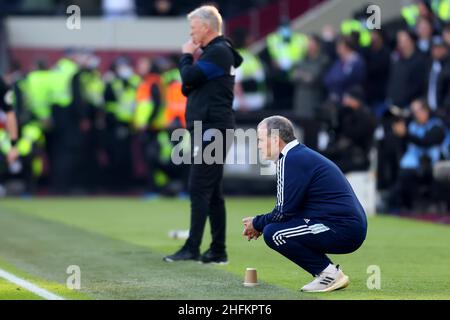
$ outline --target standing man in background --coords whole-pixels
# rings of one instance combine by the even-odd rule
[[[15,112],[12,107],[13,103],[13,93],[8,87],[13,84],[8,74],[0,76],[0,111],[3,111],[6,115],[6,128],[10,139],[11,147],[7,154],[7,160],[10,164],[14,162],[18,157],[18,153],[16,145],[18,138],[18,128],[16,116]]]
[[[66,194],[72,191],[74,178],[76,177],[76,162],[72,154],[77,151],[77,141],[75,133],[78,129],[78,122],[73,121],[74,105],[73,88],[72,84],[75,74],[79,71],[79,67],[78,63],[82,55],[79,50],[68,49],[63,56],[57,61],[52,70],[50,79],[52,106],[51,116],[52,130],[50,137],[50,151],[51,189],[53,194]]]
[[[222,190],[223,166],[227,149],[224,145],[222,163],[205,164],[201,158],[200,164],[196,164],[202,155],[201,151],[196,154],[196,150],[204,150],[205,146],[211,143],[211,133],[218,130],[224,135],[226,128],[234,128],[234,115],[232,110],[234,81],[234,70],[240,66],[243,59],[227,39],[222,36],[222,17],[216,8],[212,6],[201,6],[188,15],[191,29],[191,40],[183,45],[179,66],[183,84],[182,91],[187,98],[186,120],[187,128],[193,136],[194,121],[202,121],[202,146],[196,145],[196,141],[192,140],[191,149],[196,160],[192,162],[189,180],[189,189],[191,201],[191,223],[189,237],[183,247],[175,254],[164,257],[165,261],[170,262],[184,260],[200,260],[204,263],[228,263],[225,244],[226,222],[226,213]],[[212,242],[208,250],[200,257],[200,247],[206,222],[208,215],[211,223]],[[193,56],[200,48],[202,52],[198,61],[194,62]]]

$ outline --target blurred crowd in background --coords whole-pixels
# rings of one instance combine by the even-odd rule
[[[17,145],[21,158],[20,169],[11,164],[9,170],[4,170],[4,174],[19,173],[26,182],[25,193],[30,194],[36,192],[37,182],[47,185],[52,194],[95,192],[116,192],[132,190],[139,180],[145,184],[149,193],[158,192],[168,186],[170,177],[179,184],[170,192],[180,193],[185,191],[186,167],[172,165],[171,159],[172,143],[169,135],[171,130],[185,126],[184,114],[186,99],[181,92],[181,81],[177,66],[178,56],[164,57],[153,59],[143,57],[134,62],[125,56],[117,58],[108,71],[102,74],[98,71],[99,58],[89,50],[68,49],[55,65],[49,67],[44,60],[36,61],[34,70],[22,75],[19,65],[13,63],[3,78],[13,85],[13,97],[21,132],[21,136]],[[8,145],[5,135],[3,149],[7,151]]]
[[[402,9],[399,20],[378,30],[368,30],[365,23],[368,17],[364,9],[342,22],[340,31],[325,24],[321,33],[309,35],[293,31],[289,19],[281,19],[279,28],[266,38],[264,49],[256,54],[250,50],[251,36],[244,28],[238,28],[228,34],[244,58],[244,64],[237,70],[234,108],[237,114],[254,114],[259,121],[258,112],[267,111],[274,113],[290,112],[297,117],[315,122],[321,132],[317,149],[336,163],[345,172],[375,170],[377,177],[377,188],[381,196],[379,211],[432,210],[444,211],[449,208],[449,184],[436,178],[435,166],[450,158],[450,0],[416,1]],[[4,168],[2,182],[10,176],[19,175],[26,181],[25,193],[35,193],[37,185],[47,186],[52,193],[119,191],[131,189],[138,184],[145,185],[148,195],[162,193],[183,195],[186,190],[186,167],[173,165],[170,160],[171,146],[170,131],[184,126],[185,97],[181,93],[181,82],[177,66],[178,56],[143,57],[134,61],[124,56],[117,58],[108,71],[102,74],[98,71],[99,58],[89,50],[69,49],[55,65],[48,66],[45,61],[36,61],[34,70],[24,73],[20,65],[13,62],[3,79],[13,87],[15,104],[22,134],[18,146],[21,157],[21,169],[12,165]],[[139,1],[116,1],[133,5],[133,13],[140,13]],[[177,8],[172,4],[169,11],[177,14],[185,9],[177,2]],[[3,152],[7,147],[5,134],[0,130]],[[103,13],[108,15],[107,4],[115,1],[102,1]],[[167,9],[168,0],[154,1]],[[229,2],[215,1],[225,8]],[[256,1],[239,1],[251,5]],[[155,14],[148,8],[145,14]]]
[[[152,1],[146,0],[42,0],[38,1],[32,0],[0,0],[0,12],[10,15],[65,15],[67,7],[71,5],[78,5],[82,10],[82,14],[86,16],[101,16],[108,18],[159,17],[172,17],[183,16],[197,7],[205,3],[205,1],[199,0],[156,0]],[[231,17],[251,8],[264,5],[274,0],[244,0],[236,1],[214,0],[207,2],[219,8],[222,15],[225,18]]]

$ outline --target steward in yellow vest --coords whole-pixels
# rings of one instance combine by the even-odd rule
[[[247,30],[243,29],[236,29],[233,34],[233,42],[239,53],[242,57],[243,61],[239,68],[237,68],[235,76],[235,97],[233,107],[235,110],[250,111],[258,110],[264,107],[266,102],[266,96],[265,71],[260,58],[249,50],[247,48],[250,44],[250,39]]]
[[[300,62],[305,57],[308,46],[308,39],[306,35],[294,32],[290,28],[287,24],[282,24],[276,32],[270,33],[267,38],[267,48],[272,61],[282,70],[288,72],[292,70],[293,66]]]
[[[141,82],[141,77],[135,73],[130,60],[126,57],[119,57],[113,64],[110,72],[105,75],[105,89],[104,96],[105,102],[106,120],[107,142],[106,153],[108,158],[109,174],[111,178],[114,190],[121,190],[125,189],[131,185],[133,163],[131,146],[133,131],[133,124],[135,116],[137,103],[136,96],[137,90]]]
[[[344,20],[341,24],[341,33],[346,36],[350,36],[355,33],[359,34],[359,46],[365,48],[369,47],[371,43],[371,35],[364,22],[361,21],[356,19],[347,19],[349,20]]]

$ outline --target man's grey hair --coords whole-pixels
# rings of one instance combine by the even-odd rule
[[[190,20],[197,18],[210,25],[210,27],[221,35],[222,33],[222,23],[223,25],[222,17],[219,12],[217,8],[211,5],[204,5],[194,10],[187,15],[187,18]]]
[[[272,116],[262,120],[259,124],[258,128],[262,126],[262,125],[266,125],[267,130],[270,137],[272,130],[278,130],[279,138],[286,143],[288,143],[297,139],[295,135],[293,123],[288,119],[282,116]]]

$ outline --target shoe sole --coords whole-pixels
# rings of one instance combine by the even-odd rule
[[[318,293],[329,292],[346,288],[350,284],[349,277],[345,275],[343,277],[331,286],[322,290],[300,290],[303,292]]]
[[[171,263],[176,262],[185,262],[190,261],[197,262],[195,261],[201,262],[196,259],[190,259],[178,260],[174,260],[170,258],[163,258],[163,261]]]
[[[228,265],[229,263],[229,261],[221,262],[207,262],[199,261],[200,264],[204,264],[207,265],[205,264],[218,265]]]

